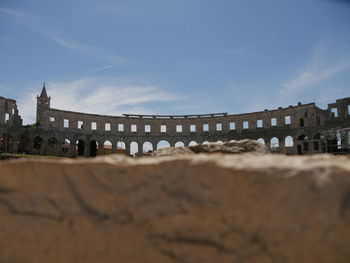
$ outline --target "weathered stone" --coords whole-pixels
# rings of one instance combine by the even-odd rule
[[[194,154],[194,152],[187,147],[165,147],[167,148],[162,148],[157,150],[153,152],[152,152],[151,156],[156,157],[165,156],[182,155]]]
[[[266,146],[254,140],[250,140],[246,139],[247,140],[242,140],[233,142],[219,143],[214,143],[202,144],[194,146],[189,146],[189,149],[193,151],[195,153],[219,153],[217,152],[224,153],[234,154],[241,153],[247,153],[247,152],[259,154],[265,154],[270,153],[270,152]]]
[[[281,262],[288,263],[301,262],[349,262],[350,254],[350,165],[349,158],[332,156],[288,157],[277,155],[247,155],[200,154],[169,157],[132,159],[113,156],[86,160],[23,160],[0,163],[0,262],[23,263],[45,262],[56,263],[108,263],[113,262],[144,263],[153,262],[172,263]]]

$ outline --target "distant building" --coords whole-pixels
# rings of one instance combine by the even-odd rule
[[[253,139],[263,143],[275,153],[291,154],[332,153],[340,154],[349,152],[350,132],[350,97],[337,100],[325,109],[320,109],[313,103],[303,104],[299,103],[295,106],[242,114],[215,113],[211,114],[181,115],[148,115],[126,114],[122,116],[110,116],[77,112],[55,109],[50,106],[51,98],[47,95],[45,84],[37,101],[36,124],[23,126],[15,100],[0,97],[0,152],[23,153],[72,157],[81,156],[93,156],[114,153],[130,155],[130,148],[137,149],[138,155],[154,150],[164,143],[171,146],[200,144],[208,142],[227,141],[246,139]]]

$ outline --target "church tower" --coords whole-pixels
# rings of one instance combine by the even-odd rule
[[[46,110],[50,109],[50,102],[51,98],[47,95],[46,87],[45,83],[44,83],[40,96],[37,96],[37,107],[36,122],[40,124],[43,124],[44,120],[42,118],[42,112],[46,111]]]

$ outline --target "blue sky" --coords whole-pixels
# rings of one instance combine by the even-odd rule
[[[40,91],[43,81],[47,82],[48,92],[52,98],[52,107],[72,110],[115,115],[125,113],[183,114],[218,112],[241,113],[295,104],[299,101],[306,103],[314,101],[323,107],[338,98],[350,96],[350,1],[328,0],[129,0],[100,1],[82,0],[34,0],[30,1],[10,0],[0,0],[0,96],[15,98],[18,102],[25,123],[33,122],[35,114],[35,97]]]

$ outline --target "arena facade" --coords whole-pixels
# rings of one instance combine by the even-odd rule
[[[213,142],[222,142],[245,139],[253,139],[266,144],[272,152],[293,155],[297,154],[328,153],[342,154],[349,153],[350,145],[350,97],[339,99],[328,105],[327,109],[321,109],[313,103],[292,105],[285,108],[281,107],[277,109],[241,114],[216,113],[212,114],[178,115],[150,115],[124,114],[120,116],[110,116],[69,111],[51,108],[50,103],[51,99],[48,95],[44,84],[41,93],[37,98],[36,124],[23,126],[15,100],[0,97],[0,151],[8,153],[21,153],[73,157],[82,156],[86,157],[114,153],[131,154],[131,148],[136,149],[136,155],[147,154],[163,145],[175,146],[183,146]]]

